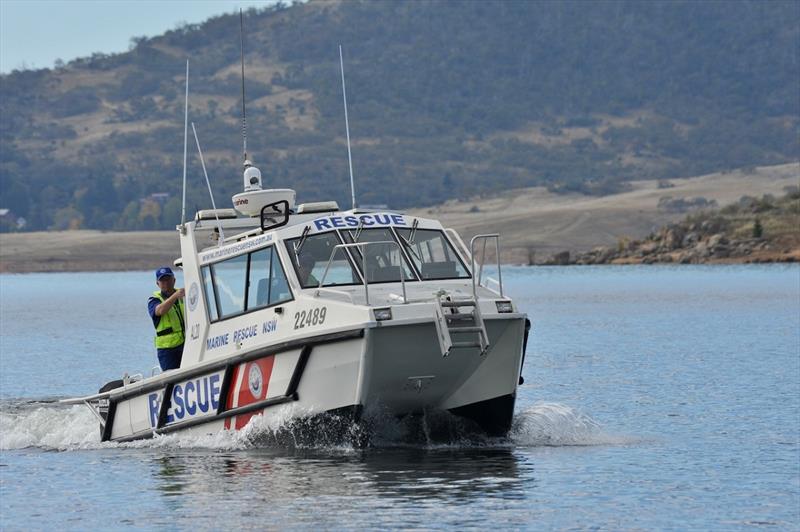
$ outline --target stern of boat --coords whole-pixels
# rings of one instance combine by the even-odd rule
[[[492,436],[506,435],[511,426],[517,389],[522,363],[526,318],[523,314],[500,314],[483,320],[486,341],[482,344],[479,337],[482,333],[474,330],[458,334],[472,339],[460,339],[449,346],[440,341],[441,331],[436,318],[425,321],[403,320],[379,322],[377,327],[367,329],[365,336],[365,353],[360,384],[359,403],[365,405],[378,405],[397,415],[415,414],[430,410],[444,410],[475,421],[483,431]]]

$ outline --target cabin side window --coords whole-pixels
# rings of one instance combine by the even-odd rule
[[[291,300],[292,295],[278,255],[273,246],[215,263],[202,269],[206,299],[208,303],[210,321],[217,321]]]
[[[248,255],[240,255],[224,261],[213,264],[211,268],[215,286],[219,314],[221,318],[244,312],[245,296],[246,274]]]
[[[274,246],[250,254],[250,267],[248,287],[247,311],[277,304],[293,299],[280,261]]]
[[[412,231],[408,229],[397,229],[403,244],[422,277],[422,280],[469,278],[469,273],[452,246],[441,231],[429,229],[417,229],[412,237]]]
[[[218,315],[216,301],[210,268],[209,266],[202,269],[203,284],[206,302],[210,321],[215,321],[218,319]]]

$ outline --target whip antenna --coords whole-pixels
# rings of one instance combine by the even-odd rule
[[[217,244],[221,246],[225,239],[221,223],[219,219],[219,215],[215,205],[215,203],[204,161],[194,122],[191,124],[193,132],[201,162],[202,167],[211,200],[212,206],[218,226],[220,237],[220,239]]]
[[[353,169],[351,152],[351,148],[348,117],[344,70],[343,63],[342,46],[339,44],[340,65],[342,81],[343,96],[345,120],[346,127],[347,145],[351,192],[352,208],[356,209],[356,202],[354,184]]]
[[[242,124],[243,150],[244,160],[247,161],[247,129],[245,105],[245,72],[244,61],[243,12],[240,7],[240,43],[241,65],[241,80],[242,102]]]
[[[185,223],[186,199],[187,167],[187,150],[188,128],[188,102],[189,80],[189,61],[187,58],[186,65],[185,98],[185,116],[184,141],[183,164],[183,191],[182,198],[181,221],[182,227]]]

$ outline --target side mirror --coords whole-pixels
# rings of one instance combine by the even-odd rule
[[[263,231],[271,230],[286,225],[289,220],[290,210],[288,200],[281,200],[279,201],[265,205],[260,212],[260,224]]]

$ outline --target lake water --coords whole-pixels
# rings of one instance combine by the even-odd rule
[[[53,405],[55,398],[89,393],[126,371],[147,373],[156,362],[145,302],[154,285],[151,272],[0,275],[0,526],[3,530],[172,529],[254,528],[259,529],[505,528],[518,529],[800,529],[800,266],[579,267],[503,269],[506,289],[533,321],[513,432],[506,441],[414,439],[403,423],[388,419],[373,447],[361,451],[344,444],[288,445],[268,437],[287,423],[280,415],[260,419],[242,434],[223,434],[198,441],[176,435],[124,445],[100,444],[96,421],[85,407]]]

